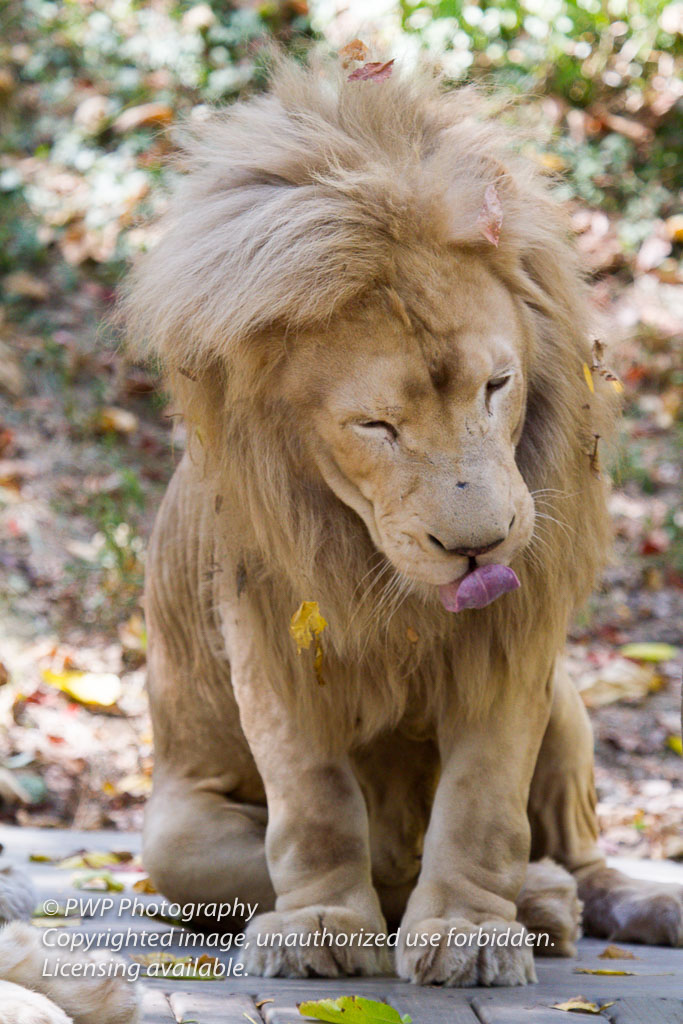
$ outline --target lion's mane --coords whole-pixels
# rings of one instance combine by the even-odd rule
[[[433,71],[395,73],[386,82],[351,82],[335,61],[308,68],[280,60],[269,92],[216,113],[188,135],[161,240],[133,272],[122,306],[135,347],[160,361],[168,389],[191,429],[193,459],[202,460],[206,490],[227,497],[245,512],[242,544],[249,571],[258,575],[261,606],[276,656],[291,666],[288,696],[319,722],[331,718],[336,739],[354,727],[366,735],[402,715],[412,699],[433,710],[456,675],[462,714],[480,712],[496,696],[490,678],[512,679],[539,644],[547,645],[550,658],[561,647],[572,610],[587,597],[610,546],[603,486],[591,457],[595,435],[609,435],[613,415],[611,391],[597,380],[595,395],[587,387],[581,364],[590,362],[589,301],[564,214],[551,196],[547,177],[519,153],[518,139],[487,113],[487,102],[473,89],[447,90]],[[526,420],[516,459],[542,514],[536,536],[516,567],[523,583],[514,600],[497,601],[487,609],[448,616],[428,588],[410,587],[399,607],[379,613],[371,568],[379,560],[362,523],[315,477],[295,420],[279,394],[277,374],[301,330],[319,329],[335,345],[335,320],[376,286],[393,282],[398,263],[409,266],[412,252],[436,261],[447,246],[478,254],[524,303],[533,327]],[[304,679],[287,634],[287,620],[301,599],[316,599],[331,626],[325,635],[327,665],[357,666],[341,686],[317,687],[312,672]],[[498,248],[483,240],[477,221],[486,189],[495,183],[504,216]]]

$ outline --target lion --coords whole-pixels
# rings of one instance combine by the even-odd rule
[[[595,451],[615,421],[615,390],[595,373],[588,388],[583,367],[590,364],[588,296],[565,220],[546,182],[475,91],[446,89],[433,69],[394,73],[384,81],[354,81],[334,59],[303,66],[279,59],[268,92],[215,113],[189,135],[160,241],[133,271],[122,309],[136,350],[159,361],[174,402],[188,424],[188,445],[161,505],[149,549],[145,600],[149,632],[149,685],[157,761],[144,829],[144,862],[156,887],[175,902],[248,901],[260,905],[246,932],[245,965],[248,973],[292,977],[376,974],[394,967],[401,979],[454,986],[521,985],[534,980],[534,934],[550,936],[552,953],[572,954],[582,901],[585,931],[622,940],[675,944],[683,939],[683,889],[633,880],[607,868],[597,841],[591,734],[586,712],[561,663],[568,621],[589,593],[609,549],[610,525]],[[293,614],[305,606],[316,611],[314,644],[300,651],[289,630]],[[386,931],[401,922],[392,949]]]

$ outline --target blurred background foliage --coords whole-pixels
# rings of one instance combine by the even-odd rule
[[[680,503],[681,341],[683,337],[683,3],[654,0],[478,0],[243,0],[190,3],[173,0],[0,0],[0,537],[0,723],[0,819],[46,825],[139,827],[152,769],[152,744],[144,692],[146,637],[141,601],[145,544],[154,514],[184,444],[183,423],[166,407],[150,369],[128,363],[106,323],[128,262],[154,243],[178,124],[205,119],[210,108],[263,88],[267,75],[266,45],[274,39],[303,60],[310,44],[334,52],[356,36],[409,64],[427,50],[453,83],[473,81],[517,98],[503,114],[530,131],[524,144],[566,204],[596,304],[611,325],[609,362],[625,383],[625,416],[621,448],[611,459],[615,486],[611,503],[619,554],[594,599],[575,625],[569,645],[573,674],[592,713],[597,742],[600,813],[607,852],[683,858],[683,802],[673,790],[680,767],[680,659],[662,647],[656,663],[640,664],[622,654],[626,642],[683,642],[683,514]]]

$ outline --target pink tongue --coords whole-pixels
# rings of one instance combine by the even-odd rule
[[[483,608],[503,594],[518,588],[521,584],[515,572],[509,567],[496,564],[490,564],[475,569],[460,580],[440,587],[439,592],[442,603],[448,611],[457,612],[467,608]]]

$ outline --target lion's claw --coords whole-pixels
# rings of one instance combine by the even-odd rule
[[[494,986],[518,986],[537,981],[528,931],[518,922],[491,921],[476,925],[462,918],[444,919],[424,920],[407,929],[397,956],[398,975],[417,984],[439,984],[453,987]]]
[[[341,907],[317,906],[294,911],[265,913],[253,919],[246,931],[246,944],[242,957],[246,973],[268,977],[338,977],[346,975],[374,975],[389,972],[392,968],[384,945],[337,944],[336,938],[362,933],[385,933],[381,925],[373,925],[358,914]],[[324,942],[319,941],[325,932],[332,937]]]

